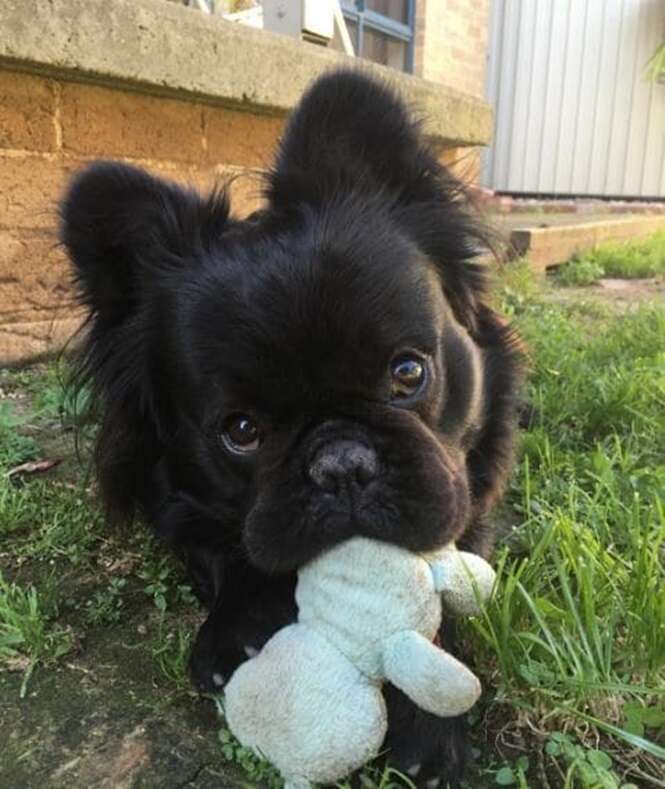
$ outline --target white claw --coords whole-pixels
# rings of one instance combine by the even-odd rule
[[[217,687],[222,687],[225,683],[225,679],[223,675],[217,672],[212,674],[212,680],[213,684]]]
[[[423,764],[417,763],[407,769],[407,773],[410,777],[415,778],[419,773]]]
[[[256,656],[257,655],[259,650],[251,646],[247,645],[245,645],[244,650],[248,658],[252,658]]]

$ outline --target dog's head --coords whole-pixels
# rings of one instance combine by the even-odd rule
[[[232,220],[223,192],[204,198],[129,167],[105,163],[93,165],[75,180],[63,204],[63,239],[74,261],[82,296],[93,314],[84,366],[105,406],[97,454],[104,493],[111,508],[126,514],[136,503],[150,513],[186,504],[188,517],[172,518],[175,540],[196,540],[196,513],[241,537],[252,561],[268,571],[290,569],[355,533],[426,551],[461,536],[471,516],[482,513],[501,486],[510,452],[516,360],[509,330],[485,304],[483,269],[473,262],[481,236],[463,206],[458,185],[429,152],[405,108],[389,89],[358,73],[344,72],[324,76],[309,90],[289,122],[273,170],[266,179],[266,208],[244,221]]]

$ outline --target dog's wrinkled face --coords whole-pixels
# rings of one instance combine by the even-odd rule
[[[291,568],[353,534],[371,536],[418,550],[432,549],[458,536],[470,511],[463,447],[479,416],[481,377],[473,345],[450,311],[433,265],[381,211],[342,204],[316,217],[298,217],[276,244],[259,220],[205,265],[179,297],[173,355],[187,352],[178,366],[183,392],[198,391],[193,418],[222,481],[230,475],[238,477],[240,523],[244,543],[253,562],[270,571]]]
[[[126,165],[97,162],[75,179],[62,205],[62,237],[74,263],[81,301],[89,308],[91,319],[80,370],[102,408],[96,458],[102,492],[110,514],[127,519],[139,507],[163,537],[188,551],[213,555],[242,544],[253,563],[268,571],[289,570],[354,533],[425,551],[460,537],[471,517],[482,515],[501,491],[511,456],[518,363],[511,331],[486,304],[482,269],[473,261],[483,237],[462,204],[458,184],[432,155],[403,104],[389,89],[359,73],[341,72],[324,76],[311,87],[288,123],[273,170],[266,175],[264,209],[244,221],[232,219],[224,192],[205,197]]]

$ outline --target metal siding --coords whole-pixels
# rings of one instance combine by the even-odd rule
[[[638,27],[640,7],[641,3],[630,0],[623,0],[623,24],[616,83],[614,91],[614,111],[611,121],[611,131],[606,172],[604,193],[611,195],[619,195],[624,193],[624,177],[633,98],[636,85],[635,65],[638,61],[639,54]]]
[[[535,13],[537,9],[537,0],[533,0],[526,7],[516,4],[518,11],[516,15],[519,32],[515,71],[518,79],[514,82],[512,132],[508,145],[508,159],[507,188],[514,191],[523,191],[525,162],[525,155],[528,140],[527,136],[530,107],[532,64],[536,38],[533,34],[535,26]]]
[[[488,36],[488,50],[496,52],[502,47],[503,28],[503,22],[505,15],[505,0],[498,0],[492,5]],[[490,179],[495,177],[494,169],[496,160],[494,154],[495,148],[502,143],[498,138],[499,120],[495,114],[493,137],[495,146],[484,148],[481,155],[482,167],[484,172],[489,174]],[[497,97],[497,106],[501,105],[500,96],[501,83],[500,78],[501,68],[494,69],[486,68],[485,73],[485,94]]]
[[[494,165],[497,177],[504,180],[508,178],[510,163],[510,155],[511,143],[514,126],[514,93],[511,88],[515,80],[519,50],[519,43],[518,28],[510,23],[516,12],[515,7],[520,0],[500,0],[496,3],[499,8],[503,5],[504,15],[504,34],[502,39],[503,45],[514,57],[504,57],[500,72],[498,88],[499,96],[503,98],[496,114],[497,130],[496,138],[497,142],[495,161]]]
[[[545,106],[542,119],[541,140],[537,183],[540,192],[552,192],[555,188],[555,176],[558,160],[559,142],[563,120],[562,115],[564,80],[564,68],[568,49],[569,27],[571,23],[570,13],[571,3],[575,0],[564,0],[552,4],[552,14],[548,63],[547,87],[545,93]]]
[[[662,148],[661,165],[660,172],[661,170],[660,183],[660,194],[665,194],[665,141],[664,139]],[[662,111],[665,112],[665,109]]]
[[[622,185],[623,192],[630,194],[641,194],[642,166],[645,150],[645,136],[648,119],[650,90],[639,90],[638,86],[646,58],[638,44],[633,69],[635,86],[632,97],[630,117],[628,127],[628,138],[626,156],[626,163]],[[649,19],[648,7],[647,3],[640,3],[637,24],[637,42],[643,42],[648,33]]]
[[[605,6],[604,35],[601,42],[600,66],[592,142],[592,151],[589,164],[587,191],[592,194],[602,194],[605,188],[606,172],[611,134],[612,120],[615,116],[616,108],[615,101],[622,26],[622,0],[606,0]]]
[[[564,74],[564,90],[561,111],[561,120],[562,126],[559,149],[557,153],[557,170],[552,192],[570,193],[573,187],[574,157],[579,115],[576,109],[579,105],[582,82],[581,74],[585,51],[584,46],[588,20],[588,4],[585,0],[582,13],[572,14],[576,8],[579,13],[580,4],[579,0],[574,0],[571,8],[572,19],[568,31],[568,40],[567,57],[563,64]]]
[[[656,194],[661,187],[661,165],[665,151],[665,85],[650,83],[649,107],[647,125],[645,137],[646,141],[642,165],[641,194]],[[657,7],[651,6],[651,22],[648,29],[650,48],[653,52],[665,36],[665,20],[659,16]]]
[[[665,33],[665,2],[655,0],[493,0],[487,85],[488,99],[495,109],[496,127],[492,148],[484,158],[483,184],[507,192],[665,197],[665,85],[648,83],[644,78],[644,66]]]
[[[544,104],[548,82],[549,68],[548,69],[551,27],[550,0],[536,0],[534,4],[535,12],[535,34],[533,38],[532,56],[529,69],[531,75],[529,95],[528,112],[526,120],[527,130],[526,137],[527,143],[523,152],[524,166],[521,184],[538,183],[539,162],[542,152],[542,144],[536,147],[530,142],[535,139],[542,139],[543,122],[546,114]]]

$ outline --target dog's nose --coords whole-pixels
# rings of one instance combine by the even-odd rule
[[[375,451],[362,444],[353,441],[343,440],[330,443],[323,447],[315,456],[308,470],[310,478],[321,489],[330,492],[337,492],[342,488],[348,485],[365,486],[377,475],[377,460]]]

